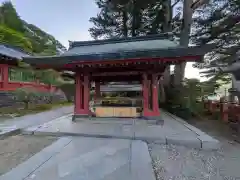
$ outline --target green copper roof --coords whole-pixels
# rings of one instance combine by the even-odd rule
[[[155,36],[154,40],[151,35],[150,37],[144,39],[142,38],[136,39],[138,38],[132,39],[127,39],[115,41],[104,41],[106,40],[100,41],[92,41],[84,43],[85,42],[73,42],[68,51],[63,54],[62,55],[62,56],[69,55],[81,55],[94,54],[115,53],[119,52],[140,51],[144,51],[156,49],[163,49],[177,47],[178,45],[177,43],[168,39],[162,39],[162,37]]]
[[[165,57],[169,57],[194,56],[203,55],[207,52],[205,48],[200,47],[192,48],[181,47],[175,42],[171,40],[168,34],[159,34],[161,35],[147,36],[128,38],[115,39],[101,40],[89,41],[77,42],[71,42],[70,47],[68,51],[58,56],[44,57],[27,57],[23,59],[27,63],[35,65],[47,65],[62,64],[80,62],[94,61],[111,60],[121,60],[133,58],[150,58]]]

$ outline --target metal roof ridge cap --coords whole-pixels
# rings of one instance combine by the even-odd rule
[[[167,39],[168,37],[168,40],[172,41],[174,40],[170,37],[174,36],[170,33],[164,33],[160,34],[152,35],[143,36],[131,37],[123,38],[119,38],[107,39],[101,40],[83,41],[76,41],[70,42],[69,49],[69,50],[75,47],[87,46],[94,45],[100,45],[114,43],[132,42],[137,41],[141,41],[154,40]]]

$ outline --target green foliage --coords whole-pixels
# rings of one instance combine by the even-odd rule
[[[40,56],[46,56],[59,54],[59,49],[62,51],[67,50],[64,46],[52,36],[43,31],[39,28],[34,25],[29,24],[20,18],[11,2],[12,1],[6,1],[0,5],[0,43],[12,45],[18,47],[23,50],[32,54]],[[10,75],[10,79],[16,81],[31,81],[35,80],[35,76],[40,73],[34,74],[34,71],[28,66],[29,70],[17,69],[11,70]],[[38,79],[42,82],[49,84],[55,85],[59,84],[58,79],[59,76],[56,71],[50,70],[45,70],[41,72],[42,76],[38,76]],[[26,64],[20,62],[19,65],[22,67],[27,67]]]
[[[36,89],[30,88],[19,88],[17,89],[15,90],[17,91],[14,91],[15,96],[17,100],[24,103],[25,105],[25,109],[28,109],[29,107],[29,103],[35,100],[37,100],[35,99],[39,97],[42,95],[35,90]]]
[[[29,24],[20,18],[11,2],[12,1],[7,1],[1,4],[0,7],[0,42],[6,43],[12,45],[17,46],[28,52],[35,53],[39,55],[54,55],[59,53],[58,49],[65,50],[66,48],[58,41],[52,36],[43,31],[39,28],[34,25],[30,24]]]
[[[8,27],[4,25],[0,25],[0,43],[4,43],[13,45],[19,47],[28,52],[31,52],[32,50],[32,45],[28,38],[24,37],[24,34],[15,30],[11,29]]]
[[[216,48],[213,49],[206,57],[204,63],[196,63],[195,66],[201,69],[210,69],[210,71],[206,71],[202,74],[208,77],[212,77],[223,82],[228,82],[231,80],[227,76],[215,74],[211,69],[219,66],[231,64],[232,62],[236,60],[236,53],[240,47],[239,35],[240,36],[239,22],[240,16],[240,0],[213,0],[203,7],[199,9],[194,19],[194,26],[195,30],[192,39],[192,43],[199,45],[214,43],[216,44]]]
[[[66,102],[59,102],[61,103],[49,104],[42,104],[33,106],[29,106],[29,108],[27,109],[21,109],[9,107],[0,108],[0,114],[13,114],[19,117],[19,116],[23,116],[29,114],[34,114],[45,111],[50,110],[54,108],[65,106],[72,105],[72,103]]]
[[[30,40],[33,46],[33,53],[38,55],[45,56],[55,55],[60,53],[59,50],[65,51],[66,49],[64,46],[51,35],[50,35],[43,31],[39,28],[34,25],[30,24],[26,23],[28,22],[23,21],[23,23],[26,29],[24,33],[26,37],[28,37]]]
[[[183,89],[171,87],[166,91],[167,93],[167,101],[165,105],[164,105],[167,110],[172,113],[176,115],[185,119],[189,119],[193,116],[198,115],[203,113],[204,109],[203,110],[202,98],[213,94],[216,88],[214,83],[208,82],[201,82],[197,79],[185,79],[183,87],[179,87]],[[181,91],[181,96],[179,95],[180,93]]]
[[[90,18],[90,22],[93,22],[93,27],[89,29],[91,36],[96,39],[101,38],[124,37],[131,37],[149,34],[157,34],[161,32],[167,32],[165,26],[169,26],[174,28],[177,24],[173,22],[179,21],[178,9],[175,9],[178,15],[174,17],[171,23],[171,19],[167,23],[165,17],[167,10],[166,6],[166,2],[161,0],[147,0],[149,1],[141,0],[134,0],[130,1],[126,0],[116,0],[112,1],[108,0],[97,0],[96,3],[99,9],[100,9],[100,13],[95,17]],[[171,2],[169,12],[171,17],[172,11]]]
[[[59,80],[60,76],[59,73],[54,70],[50,69],[46,69],[48,70],[36,70],[35,73],[36,78],[40,80],[40,82],[41,82],[48,85],[59,85],[58,78]]]
[[[0,12],[1,16],[0,17],[1,24],[4,24],[10,28],[14,30],[22,32],[24,31],[24,27],[22,22],[15,9],[11,1],[6,1],[5,3],[4,1],[0,7]]]
[[[25,105],[25,109],[29,109],[29,105],[30,103],[34,103],[39,100],[44,100],[45,103],[49,104],[53,104],[53,99],[54,95],[53,93],[45,92],[40,92],[33,88],[29,87],[25,87],[23,88],[19,88],[14,91],[14,94],[17,100],[24,103]]]
[[[72,102],[75,95],[75,84],[68,84],[64,83],[66,84],[62,84],[57,87],[59,88],[65,93],[66,97],[69,102]]]

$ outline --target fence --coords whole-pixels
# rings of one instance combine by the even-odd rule
[[[209,100],[205,100],[204,103],[204,107],[207,112],[211,114],[218,113],[220,116],[221,120],[227,123],[228,122],[239,122],[240,124],[240,105],[235,103],[217,101]]]
[[[39,91],[48,92],[53,92],[57,89],[56,88],[55,86],[45,84],[40,82],[36,79],[33,76],[32,72],[30,71],[21,71],[21,69],[17,69],[10,66],[6,64],[0,64],[0,91],[13,91],[17,89],[17,88],[26,87],[31,87]]]
[[[56,88],[55,86],[47,85],[42,83],[36,82],[12,82],[10,81],[6,82],[0,81],[0,91],[13,91],[17,89],[17,88],[26,87],[31,87],[42,92],[53,92],[57,89]]]

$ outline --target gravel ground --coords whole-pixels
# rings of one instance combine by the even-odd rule
[[[14,136],[3,139],[0,140],[0,175],[5,173],[9,171],[13,168],[17,166],[19,164],[25,161],[38,152],[42,150],[42,149],[56,141],[58,139],[55,137],[44,137],[28,136],[16,135],[18,136]]]
[[[157,180],[220,180],[240,180],[240,144],[234,141],[234,137],[226,125],[223,124],[216,121],[202,121],[198,122],[190,122],[200,129],[220,140],[222,145],[220,150],[214,151],[198,150],[180,146],[168,145],[162,145],[150,144],[149,148],[153,161],[153,166],[156,174]]]

